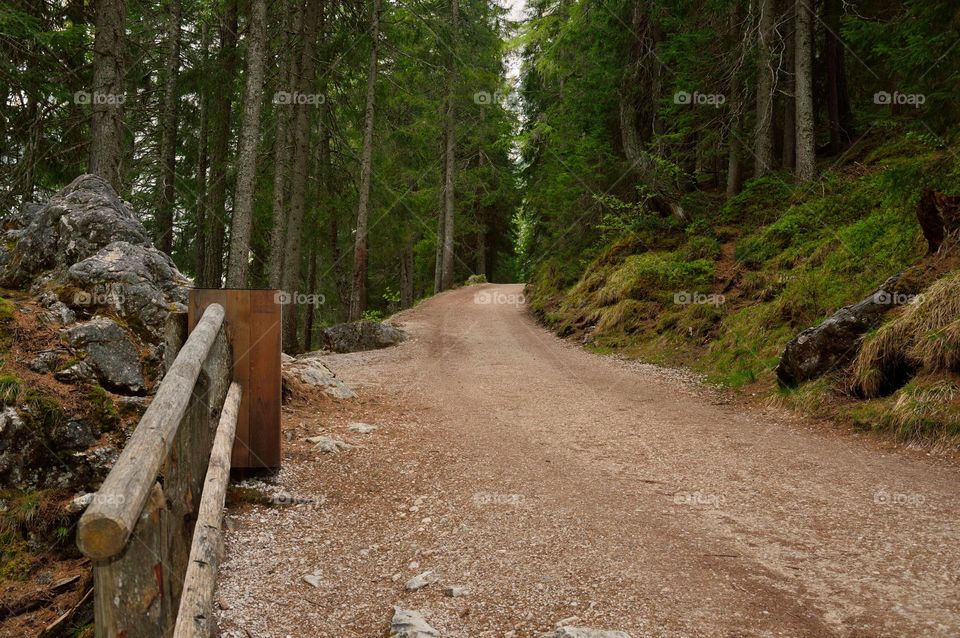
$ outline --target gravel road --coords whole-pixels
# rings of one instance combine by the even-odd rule
[[[951,462],[758,408],[726,403],[679,375],[588,353],[538,327],[523,306],[521,286],[483,285],[442,293],[397,317],[412,338],[392,349],[327,357],[328,364],[358,391],[359,399],[342,402],[316,396],[285,408],[285,467],[268,490],[281,494],[279,506],[246,505],[230,509],[226,558],[219,587],[222,629],[237,636],[385,636],[394,605],[419,610],[444,637],[539,637],[561,619],[576,617],[570,624],[628,632],[632,636],[960,636],[960,472]],[[320,433],[351,443],[355,448],[324,455],[303,439]],[[406,580],[431,569],[439,581],[415,592],[404,591]],[[380,426],[370,434],[350,432],[347,425],[359,421]],[[466,596],[446,597],[447,586],[464,587]]]

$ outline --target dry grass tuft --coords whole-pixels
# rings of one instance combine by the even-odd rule
[[[913,371],[920,370],[927,374],[960,372],[960,270],[935,281],[915,302],[902,307],[897,315],[865,338],[852,367],[855,390],[867,397],[877,397],[894,390],[905,382]]]

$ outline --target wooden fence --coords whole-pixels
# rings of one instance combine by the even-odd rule
[[[171,636],[181,638],[212,635],[217,625],[212,602],[216,572],[222,549],[222,512],[230,468],[231,454],[242,394],[241,386],[233,381],[233,359],[222,305],[209,304],[187,339],[186,315],[174,315],[168,330],[165,356],[167,371],[154,398],[101,487],[79,522],[78,546],[93,562],[96,638],[125,638]]]

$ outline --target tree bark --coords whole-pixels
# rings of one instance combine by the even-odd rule
[[[795,167],[796,151],[795,137],[796,133],[795,106],[796,108],[795,67],[796,60],[795,51],[795,33],[787,32],[784,38],[785,51],[784,52],[786,73],[783,106],[782,152],[781,165],[783,169],[793,171]],[[794,6],[788,6],[784,22],[787,25],[794,25]]]
[[[796,136],[796,178],[800,183],[814,179],[816,175],[814,113],[812,71],[812,23],[810,10],[807,6],[805,0],[797,0],[795,7],[796,40],[795,49]]]
[[[366,309],[366,298],[368,223],[369,205],[372,171],[373,131],[374,127],[376,80],[377,70],[380,10],[381,4],[380,0],[374,0],[371,21],[371,29],[372,43],[368,70],[363,144],[361,161],[360,187],[353,264],[353,275],[348,320],[353,321],[359,320]]]
[[[238,158],[236,194],[230,239],[230,254],[226,283],[230,288],[243,288],[247,286],[251,232],[253,216],[260,114],[261,114],[266,48],[266,0],[252,0],[243,116]]]
[[[225,208],[227,189],[227,173],[232,107],[232,95],[228,88],[219,98],[211,101],[211,148],[210,155],[209,196],[206,214],[206,226],[204,270],[200,281],[201,287],[218,288],[222,286],[224,241],[225,237]],[[220,28],[220,48],[218,56],[219,82],[226,87],[232,86],[237,64],[238,0],[227,0]]]
[[[289,168],[292,154],[291,125],[294,118],[295,110],[293,105],[277,104],[274,109],[276,127],[274,146],[274,174],[272,207],[273,217],[273,226],[271,232],[269,262],[269,284],[271,288],[278,289],[282,287],[287,221],[286,197],[289,179]],[[302,35],[304,8],[302,3],[297,3],[292,0],[288,3],[291,10],[289,26],[282,43],[285,53],[281,77],[280,88],[286,92],[297,87],[299,75],[299,50],[294,44],[298,35]]]
[[[295,107],[293,134],[294,144],[292,162],[294,169],[292,174],[288,224],[284,246],[284,263],[281,289],[294,294],[300,281],[301,263],[302,234],[306,203],[311,115],[316,108],[314,104],[298,103]],[[311,94],[315,76],[315,54],[319,22],[323,9],[322,3],[315,0],[308,0],[305,7],[303,37],[299,67],[298,92],[305,95]],[[283,320],[283,344],[285,352],[292,353],[297,352],[297,308],[291,304],[284,307]]]
[[[457,82],[456,52],[458,48],[459,12],[459,0],[451,0],[451,39],[447,85],[447,99],[444,128],[445,146],[443,237],[442,265],[440,289],[447,290],[452,286],[454,275],[454,237],[455,209],[456,133],[455,91]]]
[[[825,26],[825,52],[827,72],[828,113],[830,124],[830,135],[831,153],[838,154],[851,143],[853,132],[853,118],[848,95],[845,67],[845,56],[843,43],[840,38],[841,8],[840,0],[824,0]]]
[[[180,62],[181,0],[167,0],[166,5],[168,14],[167,33],[167,53],[165,63],[165,71],[163,105],[160,117],[161,136],[160,149],[161,174],[156,225],[156,244],[159,250],[168,254],[172,252],[175,197],[175,183],[178,107],[178,79]]]
[[[121,165],[123,137],[123,116],[122,103],[126,96],[124,90],[124,70],[123,66],[125,37],[126,5],[125,0],[96,0],[96,10],[93,73],[90,101],[92,108],[90,151],[87,172],[100,176],[112,184],[116,190],[121,191]]]
[[[775,32],[774,0],[761,0],[759,7],[760,12],[758,37],[759,61],[757,78],[756,107],[756,120],[754,134],[755,176],[759,177],[768,174],[773,168],[773,159],[774,143],[772,122],[773,117],[774,94],[776,82],[776,68],[774,64],[773,43]]]
[[[401,304],[401,308],[405,309],[412,307],[414,299],[414,240],[412,236],[405,240],[401,257],[400,270],[401,286],[400,284]]]
[[[208,196],[207,178],[208,168],[209,112],[209,95],[205,83],[201,83],[199,90],[199,108],[197,166],[196,184],[197,196],[197,202],[195,226],[194,249],[196,280],[201,283],[205,267],[206,254],[205,250],[206,239]],[[205,70],[208,60],[209,47],[210,41],[209,28],[204,21],[201,26],[201,68]]]
[[[308,352],[312,350],[312,341],[313,331],[316,309],[315,304],[309,302],[305,310],[304,321],[303,338],[304,350]],[[311,294],[316,294],[317,288],[317,242],[313,240],[310,245],[308,261],[307,288]]]

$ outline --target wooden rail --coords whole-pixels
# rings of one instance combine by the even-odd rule
[[[168,637],[175,631],[178,638],[210,635],[215,627],[211,606],[220,546],[222,509],[230,468],[230,455],[242,391],[232,380],[232,355],[226,331],[223,306],[211,304],[186,340],[186,315],[173,315],[168,330],[165,360],[168,369],[155,396],[115,464],[79,522],[77,546],[93,561],[96,638]]]

